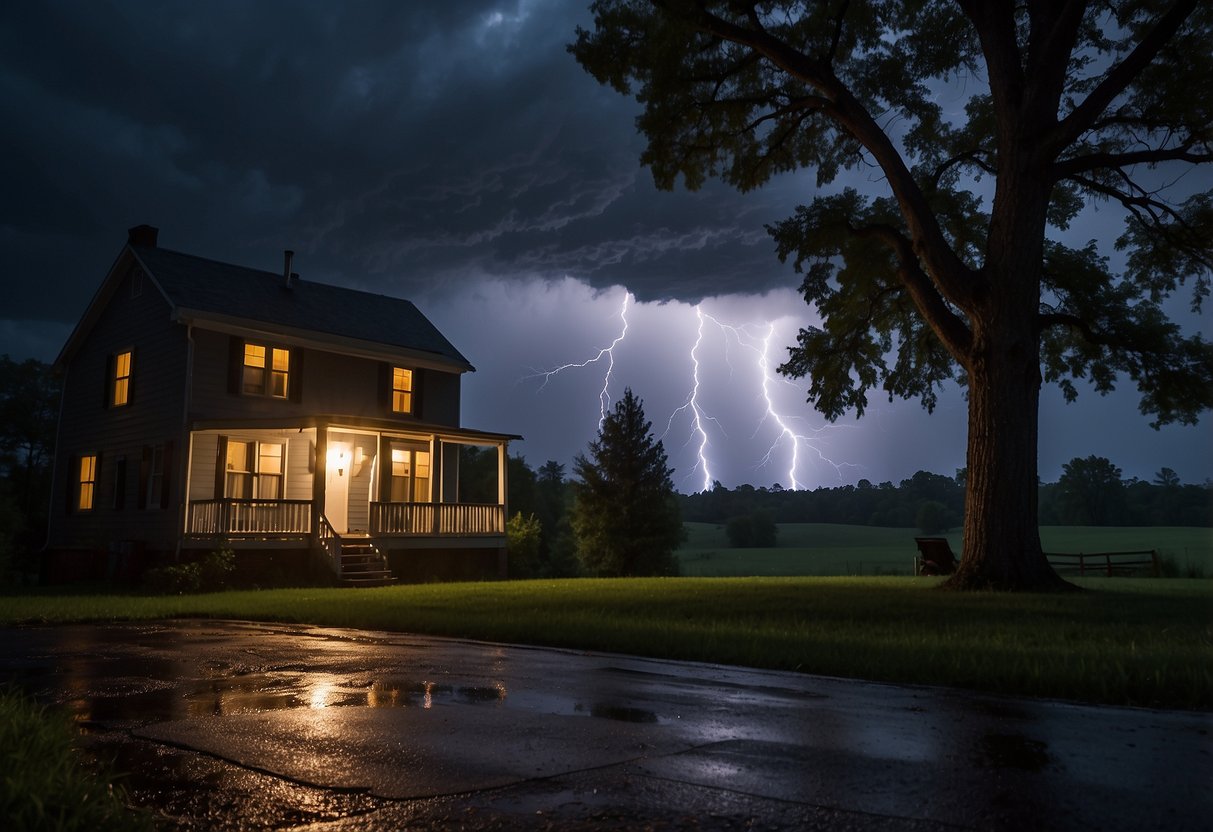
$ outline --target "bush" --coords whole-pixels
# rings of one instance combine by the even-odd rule
[[[940,534],[949,530],[955,523],[954,515],[948,507],[939,501],[928,500],[921,503],[918,510],[916,524],[919,530],[926,535]]]
[[[235,554],[229,547],[221,546],[207,555],[198,565],[199,569],[199,589],[203,591],[218,591],[228,588],[231,579],[235,571]]]
[[[230,548],[223,546],[213,551],[200,561],[150,569],[145,573],[143,581],[145,589],[155,594],[184,594],[219,591],[228,588],[235,570],[235,554]]]
[[[726,534],[732,546],[736,548],[770,548],[776,545],[778,529],[771,512],[764,509],[757,509],[749,514],[730,518],[726,525]]]
[[[533,513],[525,519],[520,511],[507,521],[507,543],[509,574],[511,578],[528,578],[535,577],[538,568],[541,537],[541,524]]]

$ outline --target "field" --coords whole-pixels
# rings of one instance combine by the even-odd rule
[[[825,524],[780,524],[777,548],[731,548],[722,524],[687,523],[688,539],[678,553],[683,575],[708,577],[745,576],[801,576],[912,575],[916,530]],[[1180,574],[1213,575],[1213,529],[1185,527],[1087,527],[1059,526],[1041,528],[1042,543],[1046,551],[1064,553],[1120,551],[1155,549],[1173,561]],[[961,549],[961,533],[959,528],[945,535],[958,557]]]

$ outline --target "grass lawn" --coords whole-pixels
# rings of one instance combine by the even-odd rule
[[[153,816],[148,812],[127,810],[118,791],[111,789],[112,773],[103,766],[101,772],[82,763],[72,743],[75,728],[66,714],[50,711],[12,690],[0,689],[0,816],[9,830],[54,830],[58,832],[90,832],[154,830]]]
[[[772,668],[882,681],[949,685],[989,691],[1127,705],[1213,709],[1213,580],[1104,578],[1079,582],[1093,591],[1065,596],[932,592],[936,578],[738,578],[597,579],[410,585],[371,589],[301,589],[231,592],[192,596],[34,595],[0,597],[0,625],[191,617],[267,620],[430,634]]]
[[[688,538],[678,553],[684,576],[743,576],[912,575],[916,530],[830,524],[780,524],[776,548],[731,548],[722,525],[703,523],[687,523]],[[1152,549],[1173,560],[1182,575],[1191,567],[1204,575],[1213,576],[1213,529],[1188,527],[1093,527],[1047,526],[1039,529],[1045,551],[1064,553],[1143,550]],[[945,535],[959,557],[962,540],[959,528]]]

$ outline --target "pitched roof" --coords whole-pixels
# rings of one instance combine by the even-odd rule
[[[178,312],[263,324],[280,331],[311,332],[414,352],[428,353],[468,371],[475,368],[409,300],[293,278],[288,289],[281,274],[220,262],[153,246],[131,244],[130,249]]]

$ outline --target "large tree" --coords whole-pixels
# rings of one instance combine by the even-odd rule
[[[570,51],[594,77],[643,102],[638,125],[649,141],[642,157],[660,187],[672,188],[680,176],[691,189],[716,176],[745,191],[797,167],[813,169],[820,188],[853,168],[872,195],[850,187],[817,196],[772,230],[780,253],[804,273],[803,294],[821,315],[822,326],[803,329],[782,372],[809,379],[808,399],[831,420],[850,410],[862,416],[872,389],[933,405],[942,386],[953,378],[966,385],[969,408],[964,543],[961,566],[947,586],[962,588],[1042,589],[1069,587],[1050,568],[1040,549],[1036,504],[1038,403],[1042,381],[1056,382],[1071,399],[1084,376],[1102,393],[1127,376],[1140,388],[1142,410],[1160,423],[1191,423],[1213,403],[1213,349],[1172,322],[1161,303],[1187,280],[1197,309],[1208,292],[1213,256],[1213,193],[1188,170],[1211,160],[1213,4],[1193,0],[1090,3],[1077,0],[887,0],[883,2],[739,2],[731,0],[598,0],[593,31],[580,30]],[[1124,214],[1127,226],[1115,244],[1123,253],[1117,269],[1095,243],[1065,243],[1061,233],[1093,202]]]
[[[646,420],[642,403],[629,388],[602,422],[597,440],[590,443],[589,456],[579,455],[575,460],[574,500],[571,518],[579,557],[587,573],[600,576],[634,576],[675,574],[677,565],[674,552],[683,539],[681,515],[663,445],[651,434],[651,423]]]

